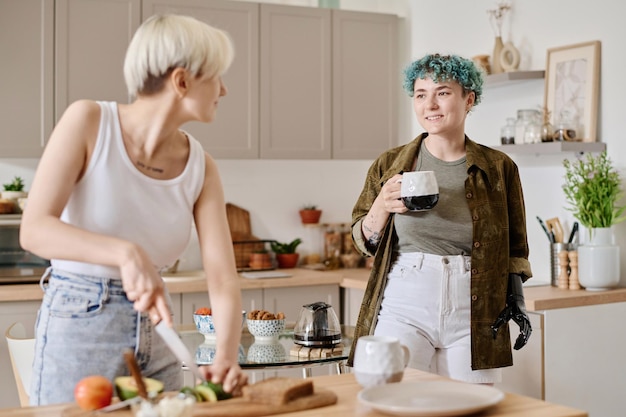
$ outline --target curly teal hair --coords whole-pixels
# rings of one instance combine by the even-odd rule
[[[408,94],[412,97],[414,93],[414,86],[416,78],[423,79],[429,77],[436,83],[449,81],[453,80],[459,83],[463,89],[465,94],[473,91],[475,94],[475,99],[474,106],[481,102],[483,82],[483,74],[481,69],[475,65],[473,61],[454,55],[429,54],[407,66],[404,71],[405,77],[403,87]]]

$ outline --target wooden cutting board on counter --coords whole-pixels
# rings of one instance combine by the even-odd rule
[[[226,210],[229,227],[233,241],[242,240],[252,240],[257,238],[252,235],[250,217],[249,211],[231,203],[226,203]]]
[[[260,239],[252,234],[250,218],[250,214],[248,210],[231,203],[226,203],[226,207],[227,217],[231,234],[235,256],[236,266],[239,271],[248,269],[251,254],[258,251],[268,249],[263,242],[256,243],[252,241],[260,241]]]
[[[334,392],[327,390],[315,390],[314,394],[292,400],[285,404],[279,405],[275,405],[252,402],[240,397],[213,403],[198,403],[194,408],[193,417],[257,417],[266,416],[317,408],[335,404],[337,401],[337,396]]]
[[[337,401],[337,396],[334,392],[327,390],[316,390],[313,394],[308,396],[295,399],[283,405],[274,405],[251,402],[241,397],[210,403],[206,402],[202,403],[195,403],[192,416],[194,417],[260,417],[317,408],[335,404]],[[107,414],[81,410],[77,405],[73,405],[62,410],[62,417],[92,417],[97,414],[101,416],[120,417],[134,417],[132,411],[128,409],[113,411]]]

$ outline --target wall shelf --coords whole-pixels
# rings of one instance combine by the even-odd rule
[[[529,71],[514,71],[487,75],[485,78],[485,86],[490,87],[495,87],[500,86],[509,85],[513,83],[534,80],[543,79],[545,75],[545,70],[531,70]]]
[[[551,142],[527,144],[519,144],[495,146],[493,148],[509,154],[534,154],[538,155],[545,154],[554,154],[566,152],[582,153],[587,152],[601,152],[606,150],[606,144],[602,142],[560,142]]]

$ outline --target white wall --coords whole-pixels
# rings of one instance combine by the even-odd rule
[[[513,8],[503,25],[503,41],[512,41],[522,52],[521,69],[544,69],[547,48],[598,39],[602,42],[600,103],[598,119],[599,139],[607,144],[608,154],[621,172],[626,166],[626,144],[622,144],[622,100],[625,90],[622,73],[626,62],[626,55],[622,52],[626,29],[621,20],[626,10],[626,4],[618,0],[597,0],[592,3],[567,0],[514,0]],[[307,232],[300,225],[297,211],[303,204],[314,203],[324,210],[322,222],[349,222],[352,207],[361,189],[369,161],[317,161],[219,160],[227,200],[251,211],[253,233],[262,238],[285,240],[306,236]],[[340,0],[344,9],[394,13],[405,18],[401,32],[405,34],[399,41],[400,71],[409,61],[430,52],[455,53],[468,57],[492,52],[494,38],[486,10],[495,8],[496,0],[440,0],[435,2],[422,0]],[[543,156],[514,157],[519,166],[525,191],[531,261],[536,281],[549,281],[549,252],[547,240],[535,218],[538,214],[543,219],[559,216],[568,229],[574,219],[566,210],[561,185],[564,172],[561,163],[564,156]],[[468,118],[468,133],[474,140],[487,145],[499,145],[499,128],[520,108],[535,108],[543,103],[543,80],[510,86],[486,89],[483,101]],[[22,175],[29,187],[37,160],[6,160],[0,160],[0,183],[8,182],[14,175]],[[406,143],[421,131],[412,115],[410,99],[401,92],[399,143]],[[626,276],[626,223],[616,226],[617,241],[622,246],[622,270]],[[267,0],[268,2],[310,6],[318,4],[315,0]]]
[[[573,2],[565,0],[513,0],[513,8],[505,19],[503,27],[503,40],[513,42],[522,54],[520,69],[545,69],[547,49],[567,45],[594,40],[601,40],[601,86],[598,116],[599,140],[606,143],[608,152],[617,169],[623,172],[626,165],[626,155],[620,132],[622,128],[622,99],[625,91],[622,70],[626,62],[626,56],[623,52],[623,41],[626,37],[626,28],[620,18],[626,10],[626,4],[617,0],[598,0],[593,2]],[[491,54],[494,42],[494,36],[486,10],[495,8],[496,0],[477,0],[469,2],[460,0],[441,0],[435,2],[410,0],[412,59],[431,52],[453,53],[469,57],[480,54]],[[525,195],[530,249],[530,259],[536,279],[547,281],[549,277],[549,242],[536,221],[537,215],[544,219],[558,216],[568,229],[575,220],[565,208],[565,200],[561,188],[564,172],[561,161],[574,155],[542,156],[513,156],[520,168]],[[507,117],[515,117],[517,109],[538,107],[543,104],[544,84],[542,80],[503,87],[485,89],[483,101],[468,119],[467,132],[474,140],[487,145],[499,145],[499,130]],[[626,226],[622,224],[615,227],[617,242],[622,248],[622,276],[626,275]],[[414,131],[420,129],[412,120]]]

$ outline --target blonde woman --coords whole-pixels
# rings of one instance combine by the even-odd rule
[[[124,60],[124,75],[129,92],[135,100],[130,104],[81,100],[70,105],[55,127],[39,164],[29,196],[29,208],[23,217],[20,240],[24,248],[52,261],[50,271],[41,279],[44,296],[36,326],[36,351],[30,397],[32,405],[73,401],[73,387],[83,377],[96,374],[112,379],[128,372],[121,352],[131,347],[144,375],[163,381],[166,391],[180,389],[182,381],[181,366],[153,329],[160,320],[172,325],[171,303],[159,272],[173,264],[186,247],[194,221],[199,238],[212,308],[215,314],[219,348],[213,365],[201,368],[206,376],[216,382],[223,382],[226,391],[236,391],[248,381],[237,363],[241,321],[241,299],[220,177],[215,162],[197,140],[179,128],[188,121],[211,122],[216,116],[219,99],[228,93],[221,77],[233,59],[233,47],[226,33],[188,16],[160,15],[147,19],[135,33]]]

